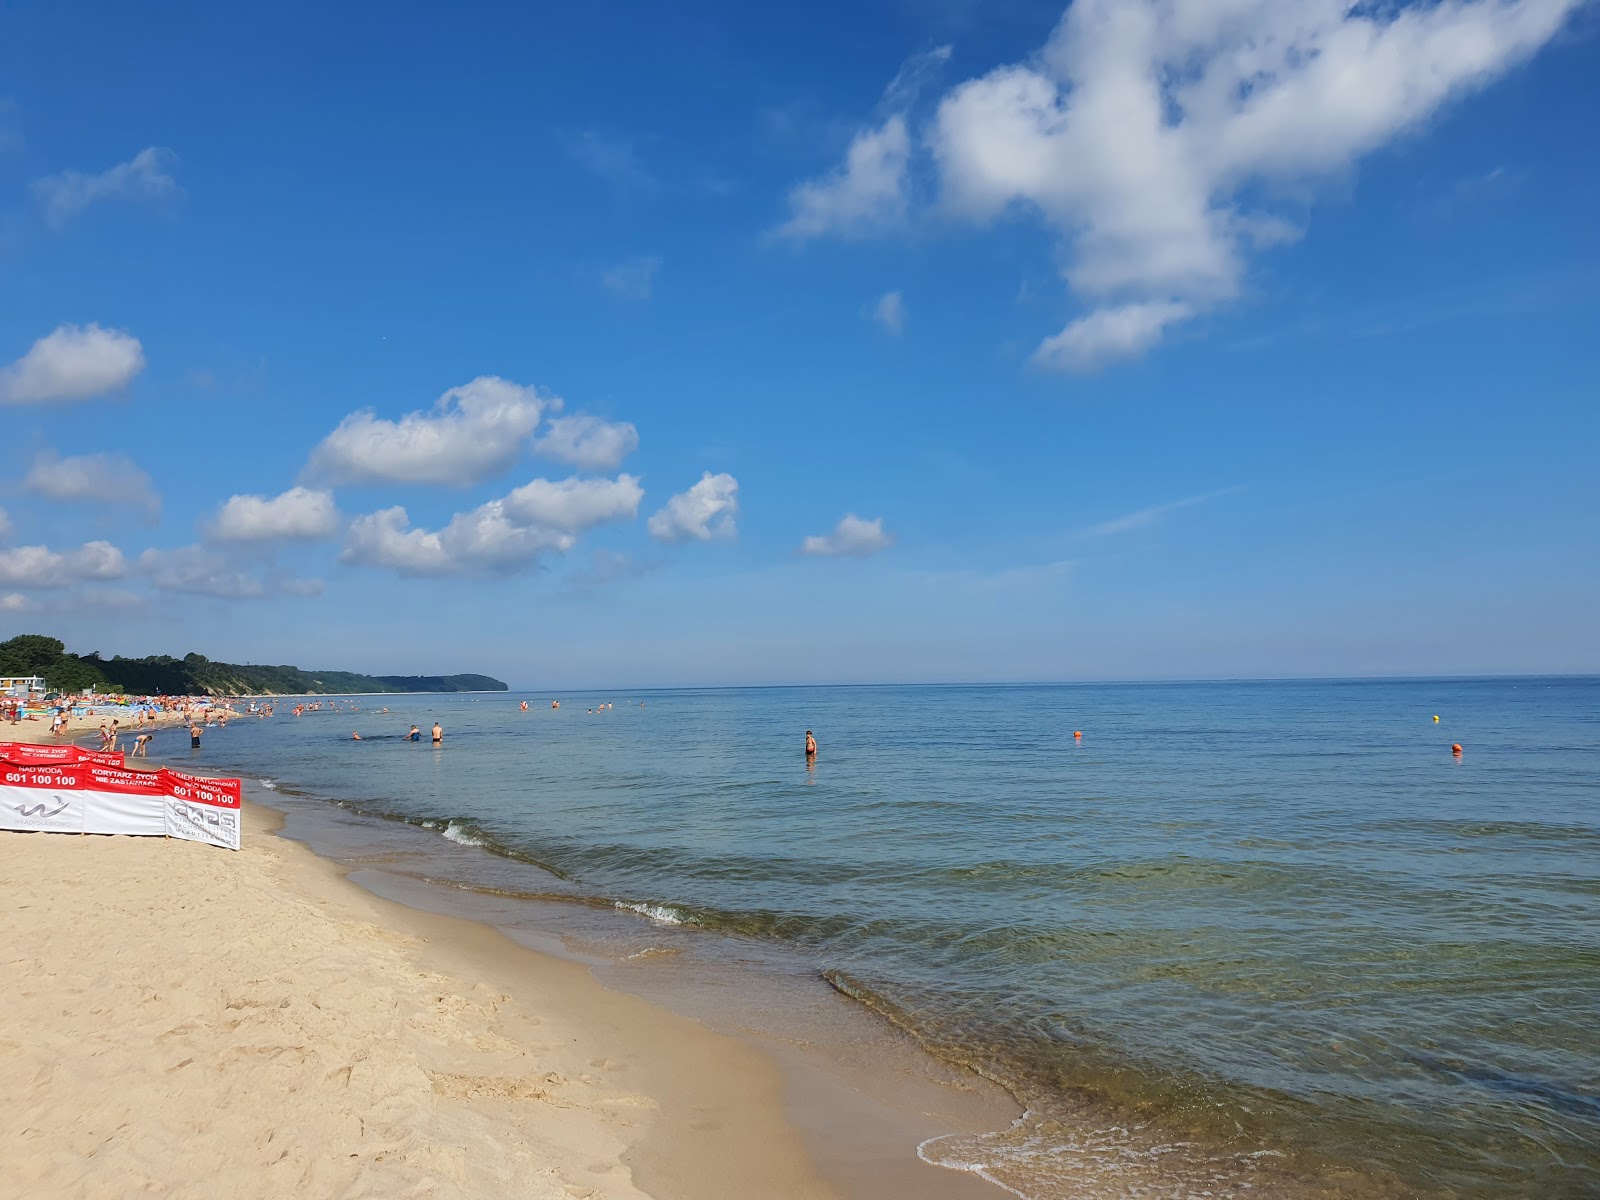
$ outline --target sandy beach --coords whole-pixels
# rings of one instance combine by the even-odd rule
[[[754,1048],[595,982],[583,967],[525,951],[486,926],[414,911],[368,895],[303,846],[267,835],[277,816],[247,807],[244,851],[159,839],[0,833],[0,905],[8,915],[0,993],[0,1068],[9,1120],[0,1167],[0,1194],[66,1197],[161,1196],[560,1197],[817,1197],[831,1195],[781,1111],[779,1071]]]

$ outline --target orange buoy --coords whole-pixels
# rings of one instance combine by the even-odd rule
[[[1075,739],[1081,740],[1082,736],[1081,731],[1075,731],[1073,735]]]
[[[1463,751],[1461,744],[1457,743],[1452,744],[1452,754],[1458,757],[1462,755]]]

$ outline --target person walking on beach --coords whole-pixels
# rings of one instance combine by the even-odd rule
[[[443,730],[440,724],[436,721],[432,727],[432,743],[437,746],[442,743]]]

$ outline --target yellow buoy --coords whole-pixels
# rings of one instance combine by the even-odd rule
[[[1434,723],[1439,723],[1440,719],[1438,715],[1433,715],[1432,719]]]

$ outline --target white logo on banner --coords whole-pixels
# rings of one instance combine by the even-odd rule
[[[82,832],[85,812],[81,796],[65,791],[60,792],[38,788],[0,786],[0,828],[30,831]]]
[[[239,814],[237,810],[198,803],[192,803],[168,796],[165,804],[167,834],[172,837],[205,842],[237,851],[240,847]]]

